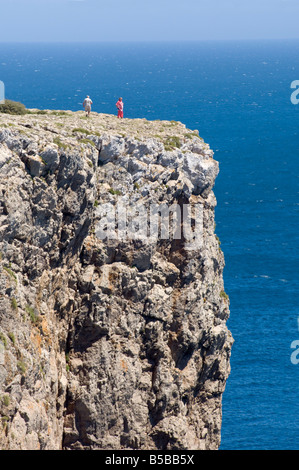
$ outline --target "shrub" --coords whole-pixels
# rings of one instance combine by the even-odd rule
[[[0,105],[0,113],[8,114],[13,115],[23,115],[27,114],[27,110],[25,106],[22,103],[9,100],[5,100],[5,103],[1,104]]]
[[[2,343],[5,349],[7,348],[7,340],[5,336],[1,331],[0,333],[0,340]]]
[[[8,424],[8,423],[10,420],[8,416],[2,416],[1,418],[2,428],[3,426],[3,432],[4,430],[5,434],[7,434]]]
[[[3,268],[9,275],[10,276],[17,282],[17,278],[15,274],[9,267],[5,266]]]
[[[195,137],[199,138],[198,134],[195,130],[194,132],[192,132],[184,134],[184,138],[185,137],[189,139],[193,139]]]
[[[29,316],[32,323],[35,324],[36,324],[38,319],[33,307],[30,307],[28,304],[25,308],[25,309]]]
[[[68,113],[65,111],[53,111],[49,113],[52,115],[59,116],[68,116]]]
[[[94,147],[96,147],[95,143],[91,140],[86,138],[84,139],[80,139],[79,142],[85,144],[90,144]]]
[[[63,143],[60,139],[59,137],[55,137],[53,140],[53,143],[57,145],[58,147],[64,149],[65,151],[68,147],[68,145]]]
[[[2,397],[2,401],[3,405],[7,407],[8,405],[9,407],[10,401],[10,397],[7,395],[6,395]]]
[[[12,298],[11,301],[11,305],[13,310],[17,310],[18,308],[17,302],[15,298]]]
[[[30,111],[32,110],[27,110],[27,114],[34,115],[43,115],[48,114],[46,110],[38,110]]]
[[[78,133],[76,132],[88,135],[91,135],[91,132],[83,128],[82,128],[78,127],[80,128],[75,128],[71,131],[74,133]]]
[[[9,331],[8,336],[9,338],[13,344],[14,345],[15,345],[15,341],[16,342],[14,333],[10,332]]]
[[[225,291],[221,291],[220,293],[220,297],[226,300],[230,299],[229,298],[227,294],[226,295]]]
[[[25,362],[23,360],[19,360],[17,363],[17,367],[21,373],[22,372],[24,375],[25,373],[27,368]]]
[[[121,191],[117,190],[115,190],[112,188],[110,188],[109,191],[110,194],[115,195],[122,195]]]
[[[165,151],[166,150],[172,150],[175,148],[180,148],[181,145],[180,138],[176,136],[170,136],[172,137],[168,137],[164,142]]]

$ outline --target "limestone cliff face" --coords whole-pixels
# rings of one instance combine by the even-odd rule
[[[221,401],[230,368],[229,363],[232,338],[225,324],[230,313],[222,277],[224,260],[214,229],[214,210],[216,202],[212,189],[219,168],[209,147],[198,136],[180,123],[139,120],[118,120],[112,116],[94,114],[86,120],[83,113],[47,113],[19,117],[0,115],[0,449],[218,449],[220,442],[221,420]],[[126,236],[114,238],[99,236],[104,208],[116,209],[120,203],[126,208],[133,224],[139,218],[136,208],[156,205],[201,207],[201,244],[190,249],[184,236],[169,239]]]

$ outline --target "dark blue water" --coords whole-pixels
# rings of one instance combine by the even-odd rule
[[[218,204],[216,212],[216,231],[221,240],[226,262],[224,274],[225,288],[231,299],[231,315],[228,325],[235,339],[231,360],[231,372],[223,399],[222,449],[299,449],[299,366],[291,363],[291,343],[299,338],[297,319],[299,315],[299,246],[298,227],[299,203],[299,107],[291,104],[291,82],[299,79],[299,41],[285,42],[242,42],[166,44],[30,45],[0,45],[0,80],[5,81],[7,98],[21,101],[28,107],[79,110],[86,94],[90,94],[94,102],[93,111],[115,114],[117,97],[122,96],[125,103],[125,117],[178,120],[192,129],[198,129],[200,134],[213,148],[221,170],[215,188]]]

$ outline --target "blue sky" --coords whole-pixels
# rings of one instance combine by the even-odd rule
[[[299,0],[105,0],[0,0],[0,42],[37,41],[121,41],[182,40],[260,39],[298,38]]]

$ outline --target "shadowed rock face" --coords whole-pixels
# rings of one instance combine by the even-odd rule
[[[139,120],[118,120],[112,116],[93,114],[87,121],[81,112],[58,116],[49,114],[15,117],[0,114],[0,443],[2,449],[218,449],[220,442],[222,396],[230,369],[229,362],[232,339],[226,325],[229,314],[228,300],[224,290],[222,276],[224,261],[214,229],[214,210],[216,201],[212,190],[219,168],[208,145],[181,123]],[[149,214],[152,207],[185,207],[200,208],[200,244],[191,246],[184,231],[178,238],[140,237],[140,207]],[[99,234],[105,208],[119,215],[119,207],[126,211],[128,224],[134,229],[120,233],[120,217],[115,226],[116,238],[103,238]],[[150,217],[144,225],[149,234]]]

